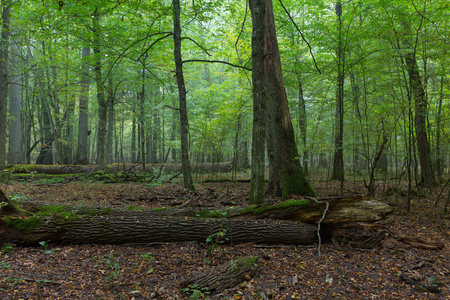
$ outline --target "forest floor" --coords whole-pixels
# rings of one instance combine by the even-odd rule
[[[401,192],[390,195],[376,194],[375,199],[391,204],[396,204],[394,213],[375,225],[379,228],[384,228],[389,235],[377,249],[355,249],[337,238],[338,242],[325,241],[320,248],[320,256],[318,245],[302,246],[272,246],[252,244],[221,244],[209,254],[209,246],[205,243],[106,245],[51,245],[42,240],[41,247],[23,247],[3,245],[0,254],[0,299],[187,299],[186,295],[180,291],[179,283],[188,276],[246,256],[258,256],[263,258],[259,264],[256,275],[232,289],[213,296],[192,286],[189,291],[197,293],[198,298],[223,299],[450,299],[450,215],[443,212],[445,192],[438,208],[433,207],[442,186],[426,196],[412,198],[410,213],[406,211],[406,197]],[[177,185],[78,183],[56,184],[12,182],[8,187],[7,193],[27,205],[41,203],[102,204],[116,206],[175,207],[190,200],[189,205],[218,206],[245,205],[248,199],[249,183],[239,183],[227,182],[198,184],[196,193],[188,191]],[[440,250],[426,250],[398,241],[402,237],[415,237],[429,241],[442,242],[445,246]],[[338,182],[322,182],[313,185],[319,197],[336,195],[339,189]],[[346,182],[344,189],[346,195],[364,194],[365,190],[362,183]],[[419,284],[409,284],[398,278],[400,272]],[[439,293],[424,292],[423,286],[431,286],[438,289]]]

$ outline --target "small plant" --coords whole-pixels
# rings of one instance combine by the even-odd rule
[[[206,243],[209,244],[208,252],[208,256],[210,256],[213,252],[214,250],[218,249],[220,244],[222,244],[229,239],[225,237],[226,233],[226,229],[222,229],[221,231],[214,233],[208,236],[206,240]]]
[[[49,254],[53,252],[53,250],[47,250],[47,249],[49,245],[50,240],[46,240],[48,241],[42,241],[38,243],[46,250],[45,253],[45,254]]]
[[[141,255],[142,259],[140,266],[141,268],[142,266],[145,262],[150,260],[154,260],[154,258],[150,253],[146,253],[148,254]],[[150,274],[154,272],[153,268],[151,268],[145,273]]]
[[[185,288],[181,289],[181,291],[189,296],[189,299],[206,299],[207,295],[210,294],[209,289],[206,287],[200,288],[198,284],[192,284]]]
[[[4,253],[8,253],[12,251],[14,249],[14,245],[10,244],[5,244],[1,249],[1,251],[4,255]]]
[[[114,260],[114,254],[112,253],[109,254],[102,257],[103,262],[107,269],[109,269],[109,273],[107,277],[105,279],[110,281],[111,283],[111,285],[114,281],[114,279],[118,278],[121,272],[121,269],[118,262]]]
[[[2,261],[1,263],[0,261],[0,266],[4,271],[5,269],[5,271],[10,269],[11,265],[7,263]]]

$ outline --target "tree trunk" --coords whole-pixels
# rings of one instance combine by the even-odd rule
[[[251,183],[249,199],[249,204],[261,204],[265,202],[265,146],[266,132],[267,100],[265,90],[264,55],[265,20],[266,0],[250,0],[250,5],[252,16],[252,24],[253,28],[252,39],[252,70],[253,92],[253,122],[252,145],[251,170]]]
[[[106,244],[141,243],[164,242],[175,242],[194,241],[205,242],[207,237],[214,233],[226,230],[226,237],[235,244],[251,242],[270,244],[310,244],[315,242],[316,236],[316,226],[308,224],[300,224],[289,221],[260,220],[256,221],[240,220],[184,218],[174,217],[146,217],[139,213],[135,216],[131,215],[91,216],[87,215],[67,218],[63,215],[56,215],[48,216],[45,220],[32,220],[28,225],[16,219],[0,220],[0,243],[13,242],[19,245],[30,245],[37,244],[43,240],[49,240],[53,243],[70,244],[83,244],[87,243]],[[13,227],[27,228],[21,231]],[[23,220],[30,220],[35,217],[31,217]],[[32,223],[39,225],[34,228]]]
[[[85,46],[82,50],[82,65],[81,86],[79,106],[79,120],[78,137],[78,141],[77,164],[89,164],[89,146],[88,142],[89,130],[88,124],[89,112],[89,90],[90,86],[89,77],[89,64],[87,60],[90,55],[90,46]]]
[[[344,127],[343,123],[344,119],[344,52],[342,44],[342,22],[341,18],[342,12],[342,5],[339,0],[336,5],[336,14],[338,18],[338,40],[337,63],[338,74],[337,76],[336,99],[335,131],[334,133],[335,135],[335,150],[334,155],[332,175],[331,179],[340,180],[341,182],[344,181],[344,170],[343,147],[343,131]]]
[[[309,153],[308,155],[308,150],[306,142],[307,140],[307,124],[306,105],[304,96],[303,91],[302,80],[300,76],[298,76],[299,84],[298,88],[299,94],[299,126],[301,139],[303,150],[303,169],[306,177],[307,175],[308,177],[308,170],[309,168],[308,159]]]
[[[427,101],[425,91],[421,79],[415,56],[412,52],[405,55],[405,60],[409,76],[411,89],[414,99],[414,104],[415,110],[414,121],[417,145],[421,170],[420,182],[423,187],[433,187],[436,183],[435,176],[433,171],[431,158],[430,155],[430,145],[428,141],[426,126],[428,113],[427,112]]]
[[[145,118],[145,113],[146,113],[144,104],[145,100],[145,57],[142,62],[143,66],[142,71],[141,91],[138,93],[139,103],[139,109],[140,113],[139,118],[139,153],[140,161],[142,165],[142,171],[145,175],[146,169],[146,146],[145,148],[146,143]]]
[[[99,26],[100,19],[100,15],[95,15],[93,22],[93,40],[94,44],[93,48],[95,55],[95,62],[94,66],[95,74],[95,79],[97,87],[98,116],[97,137],[97,163],[100,169],[104,169],[106,165],[106,160],[105,153],[106,155],[105,144],[106,136],[107,114],[107,103],[105,98],[102,75],[102,54],[100,42],[101,34]]]
[[[133,112],[132,120],[131,145],[131,163],[136,163],[136,118],[134,113]]]
[[[106,207],[77,207],[77,214],[73,214],[73,207],[67,206],[64,211],[44,213],[26,218],[0,218],[0,243],[11,242],[23,245],[36,244],[43,240],[50,240],[54,243],[75,244],[89,243],[108,244],[197,241],[205,242],[207,237],[215,233],[224,232],[228,242],[235,244],[251,242],[270,244],[310,244],[316,241],[317,222],[322,218],[326,205],[323,200],[318,203],[307,200],[283,202],[273,206],[256,206],[228,209],[223,211],[210,209],[201,210],[190,207],[153,210],[144,209],[138,210],[113,209]],[[367,197],[350,198],[326,200],[330,205],[321,224],[327,224],[330,231],[338,223],[378,221],[392,211],[392,207],[374,201]]]
[[[270,174],[268,189],[269,193],[286,198],[290,195],[303,195],[314,196],[315,193],[307,181],[300,163],[298,153],[293,126],[290,117],[289,109],[284,84],[280,56],[276,34],[273,9],[272,0],[266,0],[265,29],[265,69],[266,95],[268,99],[268,144],[269,152]]]
[[[114,112],[115,98],[113,90],[113,86],[112,73],[108,77],[108,89],[107,112],[107,128],[106,147],[105,152],[106,150],[106,161],[110,164],[114,162],[113,160],[114,130]]]
[[[173,0],[173,10],[174,32],[174,56],[176,68],[176,77],[178,86],[179,96],[180,125],[181,139],[181,153],[182,167],[184,182],[184,186],[190,190],[194,190],[194,187],[192,179],[189,155],[189,143],[188,139],[189,133],[189,127],[186,103],[186,90],[183,72],[181,48],[181,41],[182,39],[181,34],[180,15],[181,9],[179,0]]]
[[[10,1],[4,0],[1,1],[2,21],[0,47],[0,171],[5,168],[6,158],[6,135],[7,113],[7,106],[8,84],[8,49],[9,41],[10,7]]]
[[[22,129],[22,115],[21,100],[22,82],[19,68],[21,55],[19,46],[14,41],[11,46],[12,59],[11,60],[12,65],[15,66],[14,74],[11,77],[12,81],[10,86],[9,113],[10,120],[9,133],[9,148],[8,163],[17,164],[23,163]]]
[[[436,154],[435,165],[436,175],[436,179],[437,183],[441,182],[443,170],[442,166],[443,158],[442,160],[441,147],[441,139],[442,121],[441,123],[442,117],[442,107],[444,96],[444,85],[445,75],[442,75],[440,81],[440,88],[438,102],[438,110],[436,118],[436,144],[435,148]]]
[[[52,144],[53,144],[55,138],[52,132],[51,127],[51,117],[50,112],[46,104],[46,100],[45,98],[41,100],[40,106],[41,140],[41,147],[40,152],[36,160],[36,164],[53,164]]]

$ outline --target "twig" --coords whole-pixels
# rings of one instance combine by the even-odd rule
[[[280,4],[287,14],[289,18],[301,36],[303,40],[307,45],[309,49],[310,54],[312,57],[315,67],[319,73],[320,75],[321,73],[314,56],[312,52],[312,49],[310,45],[297,25],[282,2],[283,1],[279,0]]]
[[[317,233],[319,241],[318,250],[318,254],[320,258],[321,255],[321,250],[320,252],[321,246],[321,242],[320,229],[320,225],[322,221],[323,221],[325,217],[329,207],[329,203],[325,201],[318,201],[316,198],[312,197],[307,197],[307,199],[310,199],[315,201],[316,203],[321,204],[325,203],[326,205],[325,209],[320,220],[318,222],[317,226],[318,228]]]

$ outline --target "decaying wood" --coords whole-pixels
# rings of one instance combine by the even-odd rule
[[[181,289],[188,292],[195,288],[201,291],[207,291],[208,293],[215,294],[236,286],[244,281],[249,280],[256,274],[259,258],[257,257],[245,257],[240,259],[229,262],[216,267],[212,270],[193,275],[189,278],[183,281],[180,285]]]
[[[399,237],[398,240],[411,246],[417,248],[427,250],[436,250],[443,249],[445,244],[437,241],[430,241],[415,237]]]
[[[0,243],[11,242],[23,245],[37,244],[44,240],[49,240],[53,243],[68,244],[82,244],[86,243],[109,244],[168,242],[175,242],[194,241],[205,242],[206,238],[212,234],[225,230],[227,241],[234,244],[249,242],[271,244],[310,244],[316,241],[315,226],[311,224],[306,224],[287,221],[263,220],[240,220],[218,219],[185,218],[175,217],[146,217],[141,213],[134,216],[130,215],[90,216],[86,215],[67,218],[63,216],[51,215],[42,220],[43,224],[28,233],[22,232],[15,228],[7,226],[5,220],[0,220]]]
[[[438,293],[440,292],[437,286],[432,286],[426,285],[409,278],[403,274],[399,272],[398,276],[400,279],[406,283],[413,285],[415,288],[415,289],[420,291],[434,293]]]
[[[13,242],[24,245],[35,244],[44,240],[49,240],[54,243],[68,244],[73,243],[79,244],[86,243],[111,244],[167,242],[199,241],[203,242],[212,234],[225,230],[229,242],[236,243],[250,242],[268,244],[310,244],[316,242],[317,222],[322,216],[325,205],[308,200],[304,201],[289,201],[271,206],[243,207],[219,210],[188,207],[151,210],[147,209],[129,210],[104,207],[74,207],[66,206],[65,212],[51,213],[47,216],[38,215],[25,218],[13,219],[6,217],[0,220],[0,242]],[[331,230],[336,223],[378,220],[391,211],[390,207],[364,197],[339,199],[328,199],[329,209],[322,223],[327,225],[327,230]],[[28,223],[35,224],[31,227],[17,226],[17,223]],[[321,235],[327,234],[321,231]]]

